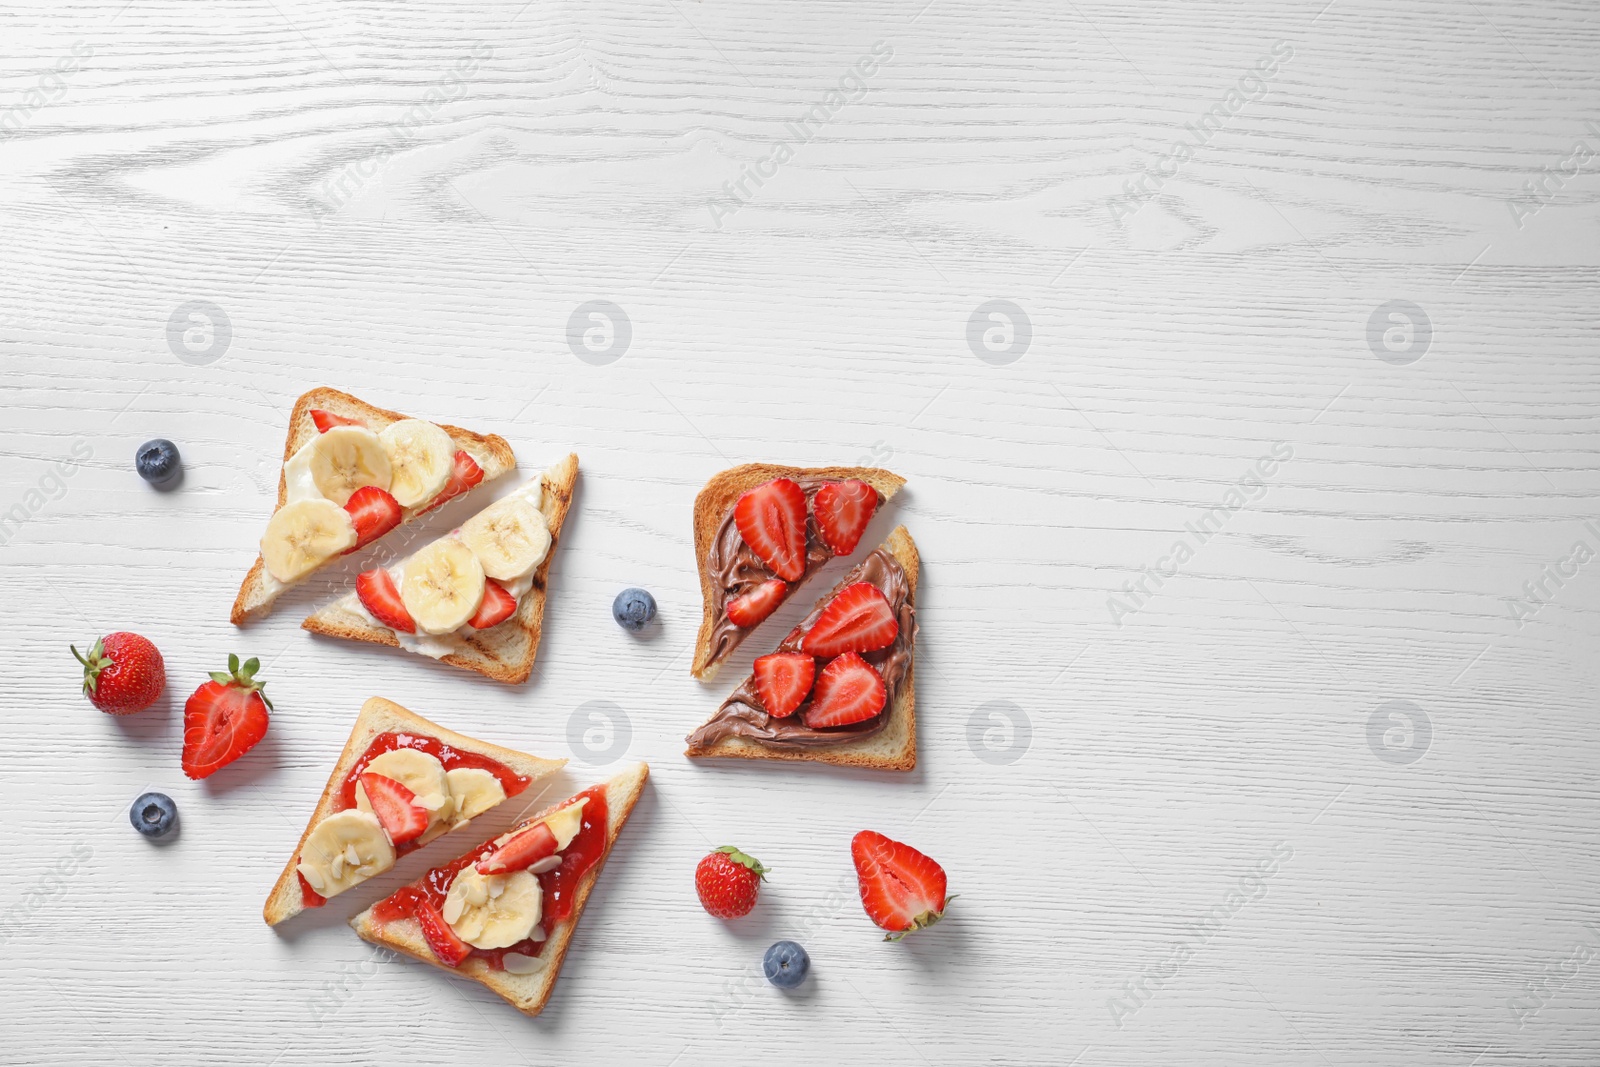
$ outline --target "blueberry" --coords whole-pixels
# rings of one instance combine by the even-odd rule
[[[809,958],[805,948],[792,941],[779,941],[770,946],[764,955],[763,968],[768,981],[779,988],[790,989],[797,987],[805,981],[809,968]]]
[[[636,632],[641,631],[656,615],[656,602],[649,592],[636,588],[628,588],[619,593],[613,602],[613,615],[619,625],[628,630]]]
[[[136,467],[141,477],[153,486],[163,487],[173,484],[181,473],[181,459],[177,448],[170,440],[155,439],[143,443],[136,452]]]
[[[130,821],[136,830],[149,838],[163,838],[176,829],[178,820],[178,813],[174,802],[164,794],[152,792],[140,795],[129,810]]]

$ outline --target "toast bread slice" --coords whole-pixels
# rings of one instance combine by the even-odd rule
[[[692,758],[721,758],[820,762],[842,766],[879,770],[910,771],[916,767],[915,652],[913,647],[912,663],[890,709],[884,729],[868,737],[815,748],[778,748],[750,739],[731,737],[705,747],[690,747],[684,754]],[[897,561],[904,570],[914,606],[920,566],[918,550],[903,525],[892,532],[882,545]],[[818,607],[828,602],[845,587],[843,580],[818,601]]]
[[[364,702],[347,741],[301,837],[269,895],[263,910],[263,916],[268,925],[276,925],[305,910],[296,870],[307,839],[317,823],[334,812],[344,779],[377,736],[391,731],[408,731],[432,737],[462,750],[485,756],[505,765],[518,774],[536,781],[560,769],[567,761],[563,759],[545,759],[485,742],[444,728],[383,697],[373,697]],[[468,825],[464,824],[443,832],[448,833]]]
[[[699,631],[691,673],[700,680],[708,680],[714,676],[721,664],[755,628],[736,632],[731,645],[720,655],[713,658],[712,639],[715,627],[724,614],[723,592],[707,568],[707,560],[718,531],[744,493],[777,478],[838,480],[857,479],[869,484],[887,501],[906,483],[904,478],[884,469],[859,467],[798,468],[769,464],[745,464],[715,474],[697,495],[693,514],[696,558],[703,600],[703,620]],[[799,590],[815,572],[809,569],[800,581],[790,584],[780,604]]]
[[[545,964],[533,974],[519,975],[493,969],[480,958],[470,957],[454,969],[439,961],[428,945],[417,919],[409,918],[387,923],[376,922],[371,906],[350,920],[350,926],[365,940],[483,984],[526,1015],[538,1015],[546,1006],[585,905],[615,844],[619,832],[642,793],[648,774],[648,765],[640,763],[606,782],[606,800],[608,811],[607,845],[603,855],[580,881],[570,915],[551,930],[539,957]],[[529,825],[565,804],[565,799],[522,822],[519,827]]]
[[[357,419],[377,433],[391,424],[412,417],[374,406],[346,393],[326,387],[317,387],[299,396],[290,416],[283,458],[284,465],[310,440],[320,434],[309,412],[318,408],[343,417]],[[510,445],[498,435],[482,435],[461,428],[439,423],[458,449],[467,452],[485,473],[482,485],[512,470],[516,461]],[[259,554],[242,583],[231,611],[230,620],[238,626],[266,614],[276,599],[289,585],[277,582],[267,574],[263,558]],[[285,505],[287,492],[286,476],[280,465],[279,489],[274,512]],[[426,510],[406,509],[402,514],[401,527],[423,514]],[[335,557],[320,566],[326,566],[341,557]]]
[[[542,621],[546,602],[548,574],[557,549],[562,527],[571,505],[578,469],[578,457],[570,454],[541,475],[544,487],[541,506],[551,534],[551,546],[543,562],[535,569],[531,589],[521,599],[514,614],[496,627],[466,637],[447,635],[438,639],[456,646],[455,650],[441,657],[442,662],[476,672],[501,683],[520,684],[529,679],[542,635]],[[360,611],[356,594],[352,592],[308,616],[302,623],[303,630],[343,639],[402,648],[395,631],[372,621]]]

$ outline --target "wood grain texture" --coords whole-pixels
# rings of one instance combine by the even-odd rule
[[[1576,144],[1600,151],[1600,33],[1588,3],[1052,2],[504,2],[27,0],[0,13],[1,249],[0,569],[15,609],[0,615],[0,705],[10,757],[3,780],[0,1063],[458,1062],[468,1034],[492,1061],[704,1064],[823,1048],[839,1064],[1593,1064],[1600,1046],[1595,641],[1598,534],[1600,159],[1577,163]],[[535,1021],[431,969],[376,957],[333,912],[268,931],[256,912],[362,700],[378,694],[493,743],[572,760],[557,789],[597,780],[630,756],[650,761],[653,781],[591,902],[548,1010]],[[585,473],[554,569],[538,670],[515,692],[433,664],[316,641],[295,623],[347,583],[349,570],[321,575],[245,635],[224,620],[273,496],[288,405],[316,384],[507,437],[530,473],[575,450]],[[815,766],[692,766],[680,742],[726,692],[687,675],[699,612],[689,517],[695,492],[715,470],[753,461],[887,466],[909,479],[866,543],[904,522],[922,550],[918,770],[901,781]],[[880,944],[856,903],[845,844],[867,825],[942,859],[961,898],[942,927],[897,946]],[[278,710],[259,750],[207,784],[178,772],[182,698],[232,651],[260,655]],[[162,706],[124,722],[87,708],[64,646],[119,627],[142,631],[165,652],[171,683]],[[698,911],[690,871],[704,850],[731,842],[775,869],[756,916],[725,926]],[[1025,309],[1032,339],[1014,363],[991,365],[968,345],[969,318],[991,299]],[[621,359],[597,365],[569,346],[569,319],[594,299],[622,307],[632,331]],[[1377,359],[1368,319],[1396,299],[1423,308],[1433,333],[1420,360]],[[169,318],[191,300],[222,308],[232,339],[211,363],[184,362],[208,341],[169,342]],[[126,825],[126,805],[146,787],[170,792],[183,812],[179,839],[154,848]],[[134,446],[155,435],[178,441],[188,470],[180,492],[152,493],[131,471]],[[780,936],[807,944],[815,976],[795,999],[765,986],[759,954]],[[637,639],[607,617],[624,585],[652,589],[662,621]],[[414,858],[348,897],[351,912],[419,873]],[[1203,539],[1187,532],[1233,490],[1250,498]],[[821,105],[831,113],[772,170],[782,140]],[[1283,41],[1291,52],[1258,92],[1241,80]],[[437,535],[477,507],[457,501],[417,527]],[[1174,149],[1219,106],[1225,116],[1179,164]],[[781,635],[810,601],[799,597],[765,625]],[[1425,747],[1388,701],[1427,715]],[[893,54],[849,83],[879,41]],[[757,640],[722,673],[745,674]]]

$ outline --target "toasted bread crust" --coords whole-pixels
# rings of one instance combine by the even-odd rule
[[[546,964],[533,975],[516,975],[492,969],[480,959],[470,958],[454,969],[435,958],[414,918],[385,924],[376,923],[369,907],[349,921],[360,937],[441,969],[483,984],[522,1012],[531,1016],[539,1014],[548,1003],[574,932],[593,889],[611,853],[619,833],[641,795],[648,776],[648,766],[642,763],[607,782],[608,831],[606,851],[580,882],[570,916],[552,930],[540,957]],[[554,809],[554,805],[526,821],[537,819]]]
[[[684,755],[694,758],[721,758],[819,762],[843,766],[880,770],[909,771],[916,767],[915,655],[913,650],[912,664],[889,712],[889,718],[884,730],[870,737],[829,746],[810,748],[780,748],[741,738],[728,738],[714,745],[688,748]],[[896,559],[906,573],[908,585],[914,600],[920,571],[920,557],[911,536],[902,525],[892,532],[883,545]],[[825,603],[844,588],[841,582],[817,602]]]
[[[703,599],[703,620],[699,631],[691,673],[701,681],[712,678],[726,656],[712,660],[711,635],[722,612],[721,592],[705,565],[713,542],[726,517],[745,492],[776,478],[813,478],[835,480],[858,479],[870,485],[887,501],[906,483],[904,478],[884,469],[857,467],[800,468],[768,464],[745,464],[715,474],[697,495],[693,514],[696,558]],[[809,580],[808,576],[801,581],[790,585],[784,597],[785,602]],[[741,634],[728,651],[729,655],[752,631]]]
[[[364,702],[349,737],[299,840],[269,895],[263,910],[263,916],[268,925],[276,925],[305,910],[296,871],[306,840],[319,821],[333,812],[333,806],[344,779],[375,737],[389,731],[408,730],[436,738],[462,750],[478,753],[506,765],[519,774],[537,780],[558,770],[568,762],[564,759],[544,759],[479,740],[444,728],[383,697],[373,697]]]
[[[494,628],[467,639],[467,650],[443,656],[441,662],[476,672],[501,683],[518,684],[528,681],[540,645],[549,571],[559,544],[560,532],[571,506],[578,470],[578,457],[570,454],[544,474],[545,493],[541,505],[553,539],[546,558],[535,571],[530,592],[522,598],[513,617]],[[394,632],[340,607],[337,602],[313,613],[302,622],[303,630],[343,639],[400,648],[400,643]]]
[[[348,394],[326,387],[317,387],[299,397],[290,416],[282,464],[286,464],[305,443],[319,433],[309,413],[314,409],[321,409],[346,417],[359,419],[376,430],[411,416],[377,407]],[[513,469],[516,461],[509,443],[497,435],[484,435],[448,424],[438,423],[459,449],[468,452],[484,471],[484,484]],[[266,614],[277,596],[267,585],[263,558],[258,556],[242,583],[230,614],[230,621],[238,626]],[[284,506],[287,490],[285,473],[280,465],[279,489],[274,512]],[[402,517],[401,527],[426,512],[416,512]]]

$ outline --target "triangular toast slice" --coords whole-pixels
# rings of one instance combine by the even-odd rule
[[[703,599],[703,616],[690,673],[707,681],[755,627],[745,630],[733,624],[726,614],[726,604],[774,575],[745,546],[734,522],[734,508],[743,493],[778,478],[793,479],[805,490],[808,516],[817,489],[824,483],[855,479],[867,483],[878,493],[880,507],[904,485],[905,479],[885,469],[859,467],[798,468],[768,464],[746,464],[720,472],[711,478],[697,496],[694,509],[695,548]],[[806,571],[798,581],[790,583],[778,605],[799,590],[834,554],[818,537],[815,519],[808,518]],[[736,553],[742,559],[727,558]]]
[[[333,637],[411,650],[507,684],[521,684],[529,678],[541,638],[549,571],[571,503],[578,470],[577,456],[571,454],[542,474],[541,510],[552,539],[546,557],[533,572],[530,588],[518,598],[515,612],[501,623],[482,631],[457,632],[419,640],[420,635],[403,635],[375,620],[363,607],[354,591],[308,616],[302,623],[303,629]]]
[[[782,642],[777,651],[794,651],[830,601],[849,585],[864,581],[878,586],[898,610],[899,632],[889,649],[862,654],[881,674],[890,690],[887,703],[878,716],[859,725],[812,731],[799,722],[806,704],[784,719],[769,719],[761,705],[752,674],[723,703],[715,714],[688,738],[686,755],[695,758],[724,758],[823,762],[842,766],[907,772],[916,766],[916,727],[914,677],[914,660],[917,620],[915,600],[920,564],[917,548],[905,527],[897,527],[884,542],[847,573]],[[904,666],[903,674],[892,678],[891,660]],[[897,600],[895,583],[903,583],[903,595]],[[776,741],[763,738],[766,733],[778,733]]]
[[[403,914],[407,900],[423,896],[428,874],[351,919],[350,925],[364,939],[483,984],[526,1015],[538,1015],[548,1001],[585,905],[620,831],[641,794],[648,775],[648,765],[641,763],[592,789],[604,798],[606,809],[603,850],[584,869],[581,863],[571,870],[582,870],[574,890],[561,890],[571,903],[568,915],[545,929],[550,914],[546,905],[537,932],[546,935],[541,942],[520,942],[497,953],[474,951],[455,966],[445,963],[432,947],[418,919]],[[443,890],[454,884],[454,871],[468,869],[472,861],[491,854],[494,848],[553,815],[571,807],[585,793],[580,793],[535,815],[507,832],[458,857],[452,864],[433,869],[431,881]],[[539,890],[549,900],[551,872],[542,872]],[[581,848],[590,825],[572,842]],[[571,848],[561,853],[564,870]],[[598,820],[591,825],[598,841]],[[498,955],[502,966],[493,964]]]
[[[374,406],[348,394],[324,386],[301,394],[290,415],[274,516],[289,502],[289,464],[304,447],[322,433],[312,412],[326,412],[336,423],[356,423],[377,434],[391,425],[413,417]],[[337,553],[312,570],[288,583],[277,580],[267,569],[264,558],[260,554],[243,581],[231,611],[231,621],[237,626],[267,613],[282,591],[320,568],[341,558]],[[458,452],[465,452],[481,472],[481,484],[499,477],[515,468],[515,457],[509,444],[498,435],[482,435],[450,425],[438,424]],[[433,496],[401,511],[399,525],[403,525],[470,488],[451,480]]]
[[[294,851],[268,897],[263,912],[266,923],[273,926],[348,889],[391,868],[394,861],[363,863],[358,878],[345,879],[342,863],[340,878],[350,882],[325,895],[332,886],[324,881],[318,893],[300,870],[308,849],[318,850],[312,834],[326,818],[352,810],[351,795],[365,797],[353,773],[370,767],[376,774],[385,769],[384,754],[392,748],[438,754],[450,794],[420,837],[397,847],[404,855],[443,835],[464,828],[475,818],[563,767],[566,759],[544,759],[488,743],[445,729],[387,699],[373,696],[364,703],[338,761]],[[417,767],[386,768],[417,783],[423,780],[410,775]],[[311,861],[324,869],[332,859],[325,848]],[[355,856],[364,861],[375,858],[360,845]],[[416,799],[434,801],[426,794]],[[380,845],[376,859],[382,860]]]

